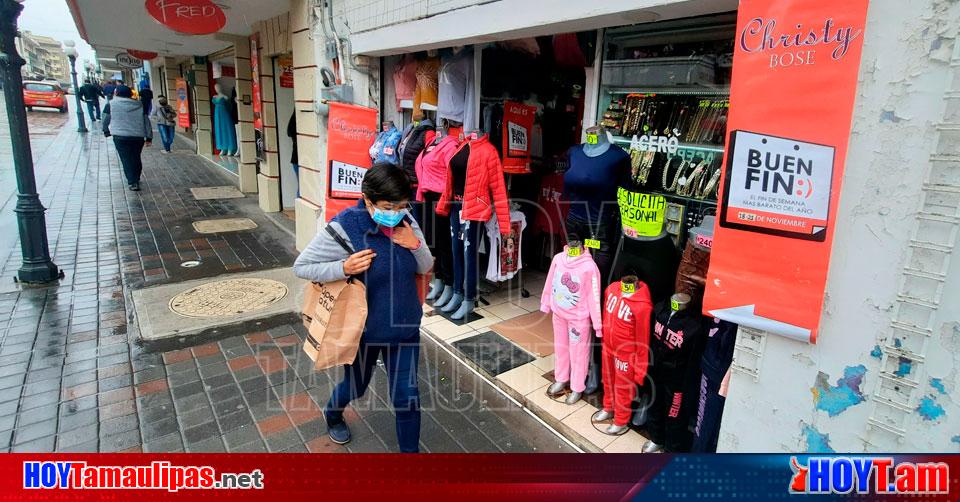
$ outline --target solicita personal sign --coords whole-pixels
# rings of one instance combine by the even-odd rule
[[[743,131],[734,131],[731,135],[720,224],[725,227],[822,242],[826,238],[829,216],[835,149],[830,146]]]

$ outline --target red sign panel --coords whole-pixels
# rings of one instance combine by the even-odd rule
[[[139,50],[133,49],[128,49],[127,53],[136,58],[143,60],[151,60],[157,57],[159,53],[148,51]]]
[[[148,13],[159,22],[170,29],[179,33],[191,35],[203,35],[215,33],[221,30],[226,25],[226,16],[223,10],[210,0],[146,0],[145,7]]]
[[[329,164],[328,193],[325,206],[325,216],[328,222],[341,210],[354,205],[359,195],[359,187],[363,173],[372,165],[369,150],[377,135],[377,110],[350,104],[329,102],[327,159]]]
[[[185,128],[190,128],[189,97],[187,81],[183,78],[176,78],[176,93],[178,120],[178,126]]]
[[[531,138],[537,107],[509,101],[505,101],[504,106],[503,129],[503,172],[514,174],[525,174],[531,172]]]
[[[738,12],[728,129],[730,133],[719,200],[720,216],[716,223],[703,309],[714,317],[815,344],[819,325],[856,90],[868,0],[833,1],[829,0],[741,0]]]
[[[256,159],[265,160],[264,153],[264,141],[262,111],[262,97],[259,66],[259,37],[257,33],[250,36],[250,60],[252,79],[251,83],[252,93],[253,124],[254,128],[256,145]]]
[[[293,59],[292,55],[285,55],[279,57],[277,60],[277,64],[279,71],[279,83],[282,88],[294,88],[294,74]]]

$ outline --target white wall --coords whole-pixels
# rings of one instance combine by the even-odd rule
[[[912,1],[908,10],[900,0],[871,0],[855,111],[818,345],[813,346],[774,336],[741,334],[739,345],[762,349],[759,359],[738,348],[736,363],[747,370],[756,370],[756,378],[744,371],[734,371],[721,430],[720,451],[816,451],[818,435],[825,434],[829,447],[837,451],[867,452],[890,451],[960,451],[960,259],[955,250],[960,212],[960,133],[938,125],[945,121],[944,109],[955,109],[949,121],[955,129],[960,121],[960,48],[956,40],[960,23],[960,3],[932,0]],[[812,390],[819,379],[834,387],[847,369],[861,365],[867,370],[853,400],[864,399],[832,417],[816,407]],[[940,405],[946,415],[927,421],[918,410],[927,399],[924,410]],[[911,239],[938,243],[936,250],[910,248]],[[912,370],[901,377],[894,374],[902,360]],[[942,378],[943,394],[931,385],[931,378]],[[924,183],[951,183],[942,191]],[[876,346],[883,347],[878,358],[870,355]],[[923,270],[920,280],[908,268]],[[897,352],[895,338],[906,352]]]
[[[282,87],[280,83],[281,70],[277,58],[273,58],[274,87],[276,95],[277,130],[280,164],[281,200],[284,209],[293,209],[297,194],[298,180],[295,176],[290,163],[293,145],[292,139],[287,136],[287,124],[294,111],[294,89]]]

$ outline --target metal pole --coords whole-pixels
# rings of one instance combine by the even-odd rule
[[[17,19],[23,9],[22,5],[13,0],[0,0],[0,81],[2,81],[12,145],[12,151],[18,191],[18,200],[14,211],[17,216],[22,255],[22,265],[18,272],[18,278],[21,282],[36,283],[45,283],[57,280],[63,275],[50,258],[43,207],[36,192],[36,185],[22,87],[21,68],[25,62],[16,51]]]
[[[78,124],[77,132],[84,133],[89,132],[85,125],[85,121],[81,103],[81,99],[79,95],[79,88],[76,69],[75,70],[76,56],[68,56],[71,68],[72,79],[77,110]]]

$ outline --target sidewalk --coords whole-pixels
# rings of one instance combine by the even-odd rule
[[[248,323],[191,337],[178,337],[161,344],[141,344],[132,299],[133,290],[234,273],[289,267],[296,256],[292,239],[259,210],[254,198],[195,200],[189,188],[234,185],[233,176],[177,145],[175,154],[163,155],[156,146],[145,150],[143,192],[128,192],[112,143],[99,133],[99,122],[86,136],[75,133],[75,125],[68,121],[52,141],[44,140],[34,152],[40,197],[48,208],[47,221],[51,252],[67,278],[48,288],[21,288],[12,281],[21,261],[12,198],[6,197],[0,218],[0,448],[5,451],[218,451],[383,452],[397,449],[386,375],[380,369],[367,395],[347,415],[355,440],[345,447],[329,443],[320,411],[340,370],[314,373],[300,348],[306,332],[292,316],[267,324]],[[421,450],[430,452],[573,451],[564,441],[425,336],[420,373],[423,407]],[[199,235],[191,225],[196,219],[248,217],[258,225],[254,230]],[[31,124],[49,119],[45,112],[33,112]],[[10,165],[6,147],[0,151],[0,164]],[[197,267],[183,268],[181,262],[200,261]]]

